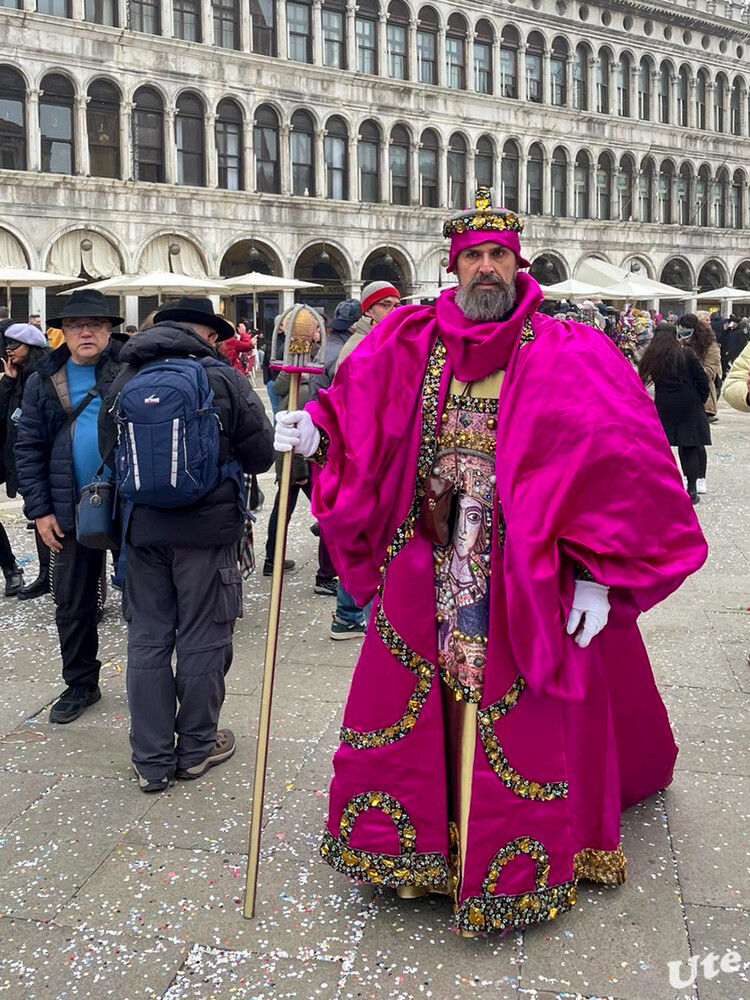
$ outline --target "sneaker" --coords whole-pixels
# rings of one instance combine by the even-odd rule
[[[49,593],[51,589],[49,578],[49,573],[45,573],[21,589],[17,594],[18,600],[25,600],[34,599]]]
[[[707,483],[705,478],[698,478],[696,484],[696,490],[697,494],[702,495],[707,494]]]
[[[176,770],[174,767],[168,770],[164,776],[156,779],[149,779],[142,775],[133,764],[133,770],[139,783],[140,790],[145,793],[151,793],[162,792],[167,790],[175,785],[175,776]]]
[[[5,596],[8,597],[16,596],[22,589],[24,582],[23,570],[16,563],[14,566],[3,571],[5,578]]]
[[[330,631],[330,639],[335,640],[360,639],[365,636],[367,627],[365,623],[346,623],[335,617],[334,616]]]
[[[69,686],[50,710],[49,723],[67,724],[80,717],[86,708],[98,702],[101,698],[101,692],[98,686],[94,689],[81,686]]]
[[[263,569],[263,575],[269,577],[273,575],[273,563],[265,559]],[[284,572],[287,573],[292,572],[296,566],[296,561],[287,558],[284,563]]]
[[[336,579],[331,580],[317,580],[314,587],[314,593],[319,595],[337,597],[338,589],[338,584]]]
[[[210,768],[225,762],[234,755],[236,747],[235,737],[232,731],[227,729],[220,729],[217,733],[217,738],[214,748],[204,760],[190,767],[177,769],[176,776],[181,779],[192,780],[202,777]]]

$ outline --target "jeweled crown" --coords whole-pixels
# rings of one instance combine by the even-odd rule
[[[465,211],[452,217],[444,223],[443,234],[445,238],[471,231],[509,231],[522,233],[524,228],[524,221],[510,210],[493,206],[494,196],[494,190],[486,187],[481,187],[476,190],[474,208]]]

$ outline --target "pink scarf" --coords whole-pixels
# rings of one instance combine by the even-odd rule
[[[436,303],[436,313],[439,332],[448,353],[453,374],[461,381],[470,382],[481,380],[499,369],[506,369],[521,336],[525,320],[535,312],[543,297],[539,284],[528,274],[519,271],[516,276],[516,304],[512,313],[503,322],[477,323],[468,319],[455,303],[457,288],[451,288],[441,294]]]

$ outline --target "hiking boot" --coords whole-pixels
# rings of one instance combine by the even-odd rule
[[[263,575],[269,577],[273,575],[274,566],[270,560],[266,559],[264,562],[263,571]],[[284,572],[288,573],[294,570],[296,566],[296,561],[287,558],[284,563]]]
[[[17,596],[18,600],[23,600],[34,599],[49,593],[51,589],[49,579],[49,574],[45,573],[18,591]]]
[[[350,623],[344,622],[334,616],[330,631],[330,639],[335,640],[362,639],[365,635],[367,626],[364,622],[358,623]]]
[[[138,780],[140,790],[145,793],[156,793],[165,791],[174,786],[176,769],[173,767],[169,769],[165,775],[160,778],[154,779],[149,779],[143,776],[133,764],[133,770]]]
[[[16,563],[14,566],[3,570],[6,582],[5,589],[5,596],[8,597],[16,596],[21,591],[24,581],[23,570]]]
[[[220,729],[217,733],[217,738],[214,748],[204,760],[188,768],[178,768],[176,774],[177,778],[188,780],[193,780],[204,776],[209,769],[226,761],[234,755],[236,747],[235,737],[232,731],[227,729]]]
[[[314,587],[314,593],[319,595],[337,597],[338,589],[338,584],[336,579],[330,580],[323,579],[321,580],[317,580]]]
[[[67,724],[80,717],[86,708],[98,702],[101,698],[101,692],[98,686],[93,689],[81,686],[71,686],[66,689],[50,710],[49,723]]]

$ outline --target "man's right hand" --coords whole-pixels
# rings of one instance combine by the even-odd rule
[[[64,533],[61,529],[54,514],[51,514],[41,518],[37,518],[35,523],[40,536],[45,544],[52,551],[58,553],[62,551],[63,547],[61,539],[65,537]]]
[[[307,412],[297,410],[291,412],[279,411],[276,416],[276,422],[274,444],[276,451],[281,452],[291,451],[309,459],[318,449],[321,439],[320,432]]]

